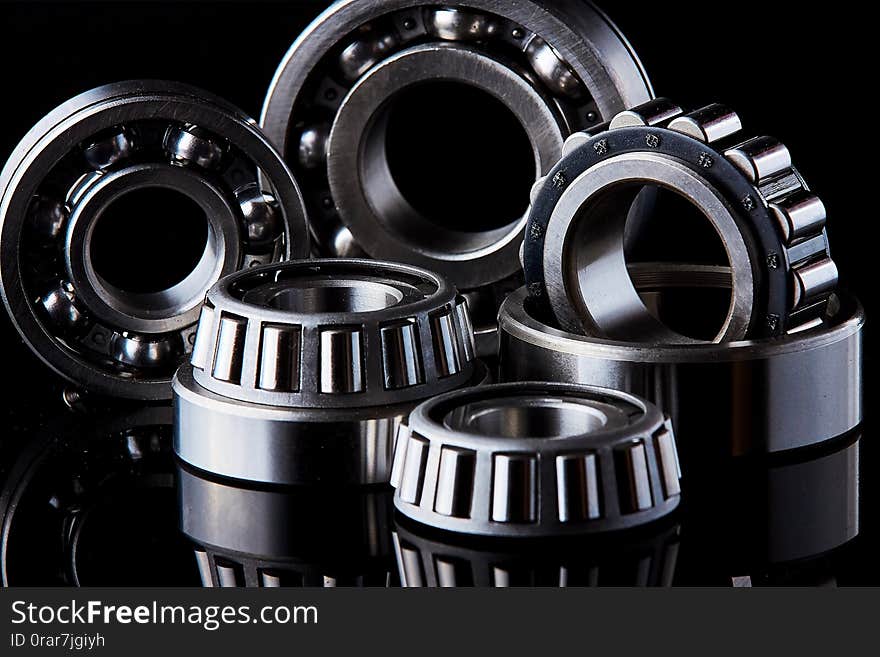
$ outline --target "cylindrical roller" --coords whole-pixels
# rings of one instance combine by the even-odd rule
[[[221,476],[271,483],[384,483],[390,476],[391,454],[398,426],[414,405],[431,396],[484,381],[487,369],[474,357],[473,338],[466,302],[444,278],[414,267],[370,260],[331,259],[294,262],[255,268],[223,278],[209,293],[202,312],[191,363],[180,368],[174,380],[177,419],[175,445],[179,456],[190,465]]]
[[[837,267],[831,258],[825,227],[825,208],[794,167],[787,148],[774,138],[744,135],[738,114],[718,103],[687,113],[667,99],[657,99],[616,115],[608,125],[572,136],[561,161],[535,186],[522,258],[528,292],[550,310],[558,323],[566,331],[649,345],[731,341],[778,336],[811,325],[824,316],[838,280]],[[655,315],[639,295],[629,275],[630,266],[644,262],[646,250],[655,259],[690,264],[728,266],[733,280],[724,303],[705,304],[694,299],[690,319],[673,328]],[[652,206],[645,205],[646,193],[651,195]]]
[[[401,513],[421,523],[446,530],[479,535],[519,537],[565,535],[611,531],[643,525],[675,510],[680,498],[680,472],[671,424],[654,405],[628,394],[595,387],[546,383],[512,383],[452,392],[421,404],[411,414],[396,444],[392,485],[396,487],[395,504]]]
[[[495,355],[497,309],[505,293],[518,286],[521,275],[517,255],[522,238],[530,184],[558,159],[566,135],[602,122],[621,110],[647,101],[653,93],[633,49],[606,16],[585,0],[458,1],[435,4],[421,0],[340,0],[327,9],[294,43],[277,70],[264,105],[262,125],[297,173],[311,182],[307,196],[317,250],[324,255],[369,257],[419,265],[445,275],[472,301],[479,355]]]
[[[662,346],[613,341],[569,333],[555,327],[523,288],[509,297],[500,311],[501,349],[500,380],[513,381],[529,379],[601,385],[624,390],[650,399],[672,417],[683,456],[705,450],[723,455],[778,452],[816,444],[845,434],[861,422],[863,415],[862,369],[862,334],[865,318],[858,301],[846,295],[835,297],[833,312],[817,327],[780,338],[727,343]],[[676,284],[666,280],[650,284],[661,292],[661,305]]]
[[[57,373],[92,393],[145,400],[170,399],[170,378],[184,356],[192,350],[195,326],[206,291],[222,276],[253,265],[306,256],[310,251],[304,204],[291,172],[251,119],[226,102],[200,90],[173,82],[131,81],[99,87],[67,101],[38,122],[15,149],[0,175],[0,276],[4,302],[25,342]]]

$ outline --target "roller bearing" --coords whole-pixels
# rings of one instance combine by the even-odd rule
[[[373,258],[411,263],[445,275],[472,301],[479,355],[493,355],[496,350],[496,313],[505,294],[517,286],[521,276],[517,255],[524,227],[527,199],[523,193],[521,208],[510,204],[510,173],[498,199],[488,198],[485,211],[439,209],[439,204],[457,191],[425,169],[426,164],[444,155],[437,152],[406,166],[387,146],[396,127],[427,113],[415,110],[399,120],[413,94],[436,90],[440,99],[458,90],[484,98],[500,115],[485,122],[487,130],[509,117],[521,125],[527,184],[548,170],[559,156],[565,136],[653,97],[648,80],[631,47],[602,13],[584,0],[510,2],[487,0],[434,4],[420,0],[341,0],[324,12],[292,46],[276,72],[263,109],[262,126],[309,189],[307,199],[317,251],[323,255]],[[477,199],[493,193],[479,182],[501,177],[495,169],[470,176],[462,183],[473,185]],[[407,148],[427,150],[415,120],[405,129]],[[499,148],[514,144],[515,131],[504,134]],[[460,152],[457,165],[449,163],[444,172],[472,159]],[[401,182],[401,175],[418,175],[418,181]],[[423,126],[432,133],[441,127],[439,123]],[[437,104],[421,99],[428,111]]]
[[[433,395],[483,381],[487,370],[474,356],[473,337],[466,302],[444,278],[414,267],[368,260],[327,259],[287,263],[250,269],[222,279],[209,293],[201,317],[191,363],[180,368],[173,383],[177,406],[176,449],[183,460],[196,467],[222,476],[275,483],[387,483],[392,449],[398,424],[412,406]]]
[[[170,82],[130,81],[97,88],[65,102],[36,124],[16,148],[0,175],[0,251],[3,300],[20,334],[41,359],[64,378],[97,394],[146,400],[171,398],[170,379],[182,358],[191,351],[195,325],[205,292],[222,276],[247,266],[308,255],[308,236],[301,194],[286,165],[250,119],[228,103],[197,89]],[[138,240],[154,237],[167,250],[136,257]],[[174,214],[174,241],[148,222]],[[192,223],[192,234],[187,242],[180,227]],[[143,213],[142,224],[137,224],[136,213]]]
[[[696,340],[666,326],[645,308],[628,275],[626,245],[632,240],[627,213],[640,191],[654,186],[677,192],[702,212],[720,236],[732,273],[731,301],[722,326],[710,341],[723,342],[783,335],[821,323],[838,280],[837,268],[830,255],[825,226],[825,209],[820,199],[812,194],[795,167],[785,146],[771,137],[744,137],[738,115],[717,103],[687,114],[667,99],[659,99],[616,115],[609,123],[569,137],[562,161],[533,188],[531,213],[522,255],[528,291],[551,309],[559,325],[567,331],[652,344],[686,343]],[[664,217],[662,226],[672,226],[673,217]]]
[[[566,332],[556,327],[543,308],[523,288],[507,298],[498,316],[501,334],[500,377],[503,381],[538,380],[599,385],[622,390],[650,399],[672,417],[685,465],[723,457],[780,452],[822,443],[847,433],[859,425],[863,419],[862,339],[865,316],[860,304],[851,297],[836,294],[822,326],[784,337],[719,344],[710,343],[656,346],[608,340]],[[635,279],[639,287],[668,293],[671,286],[681,285],[683,281],[660,280],[654,275],[646,280]],[[709,284],[723,284],[717,271],[709,272]]]
[[[656,407],[635,397],[607,389],[544,383],[498,385],[450,393],[423,403],[412,412],[396,446],[392,479],[397,509],[407,517],[433,527],[463,533],[496,536],[548,536],[603,532],[636,527],[666,515],[677,507],[680,497],[678,459],[671,425]]]

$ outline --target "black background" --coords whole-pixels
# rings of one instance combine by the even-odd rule
[[[746,0],[731,3],[682,0],[672,3],[605,2],[598,2],[627,36],[643,62],[658,95],[668,96],[683,107],[699,107],[714,101],[728,104],[739,113],[749,133],[774,135],[789,147],[796,165],[828,207],[832,249],[844,285],[855,291],[873,316],[876,257],[874,248],[875,142],[880,131],[872,117],[876,35],[869,12],[843,2],[821,12],[803,4]],[[234,102],[257,118],[273,72],[295,37],[328,3],[322,0],[273,2],[0,2],[0,164],[33,123],[68,97],[102,84],[126,79],[153,78],[177,80],[200,86]],[[58,385],[41,363],[21,344],[2,349],[5,370],[0,379],[7,392],[1,415],[8,433],[12,422],[32,423],[29,415],[42,413],[49,395],[58,403]],[[0,337],[18,340],[4,313],[0,313]],[[867,368],[866,411],[871,413],[871,367]],[[868,356],[872,332],[868,326]]]

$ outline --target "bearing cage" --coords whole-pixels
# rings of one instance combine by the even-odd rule
[[[308,236],[301,194],[287,167],[252,122],[236,108],[206,92],[177,83],[134,81],[107,85],[79,95],[56,108],[34,126],[12,154],[0,178],[2,225],[2,284],[4,300],[20,333],[39,357],[64,378],[100,394],[140,399],[170,399],[170,378],[182,355],[191,350],[200,299],[219,275],[250,264],[308,254]],[[114,301],[97,294],[106,311],[92,312],[94,301],[85,303],[70,279],[70,256],[65,234],[76,212],[98,186],[117,176],[116,189],[124,196],[129,172],[163,166],[172,180],[185,176],[204,181],[218,202],[229,209],[222,235],[207,210],[208,240],[203,260],[206,267],[191,284],[182,313],[169,308],[168,320],[157,320],[154,311],[145,306],[143,321],[131,316],[132,327],[108,317]],[[251,247],[248,221],[259,220],[276,232],[272,242]],[[34,220],[48,204],[50,231],[40,234]],[[260,179],[272,195],[261,195],[262,207],[255,201]],[[91,230],[104,210],[101,206],[85,228]],[[119,354],[134,354],[134,360],[118,359]],[[88,287],[99,284],[92,274]],[[219,244],[220,252],[207,253]],[[218,159],[210,159],[212,146]]]
[[[731,340],[779,336],[814,325],[824,317],[838,273],[831,257],[823,218],[803,234],[782,227],[787,205],[808,197],[821,206],[791,162],[786,147],[770,138],[758,137],[742,141],[738,117],[722,106],[712,105],[687,114],[666,99],[658,99],[617,116],[611,122],[571,137],[566,145],[565,155],[549,174],[536,183],[521,257],[529,295],[553,313],[567,331],[579,328],[569,316],[571,300],[549,292],[545,255],[546,238],[553,213],[569,186],[595,166],[626,154],[665,156],[683,164],[709,182],[721,196],[739,228],[747,249],[754,279],[753,312],[745,332],[726,337]],[[691,124],[703,128],[721,114],[731,125],[717,135],[692,136]],[[824,270],[814,293],[799,273],[816,265]],[[759,157],[775,151],[779,156],[765,172]],[[572,216],[568,231],[578,220]],[[590,326],[585,329],[596,332],[597,327]]]
[[[559,536],[616,531],[645,524],[671,513],[680,503],[680,473],[672,425],[655,406],[631,395],[604,388],[558,383],[508,383],[449,393],[423,403],[412,412],[397,439],[391,480],[396,509],[409,518],[435,528],[467,534],[503,537]],[[527,407],[530,396],[548,404],[587,403],[606,405],[620,415],[620,422],[591,428],[583,425],[570,434],[515,436],[450,426],[449,417],[473,404],[512,401]]]
[[[185,463],[213,475],[246,481],[288,485],[341,485],[386,484],[390,477],[393,448],[399,427],[415,404],[440,392],[484,383],[488,372],[475,356],[466,302],[444,278],[412,266],[369,260],[326,259],[275,264],[236,273],[219,282],[207,296],[192,361],[180,367],[172,384],[175,397],[175,451]],[[327,305],[312,293],[328,284],[334,295]],[[362,297],[351,293],[358,289],[368,292]]]

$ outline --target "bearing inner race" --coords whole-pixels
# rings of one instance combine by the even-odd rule
[[[627,417],[620,409],[612,405],[589,399],[563,398],[544,395],[522,395],[470,402],[449,412],[443,420],[443,424],[450,430],[483,436],[516,438],[565,438],[583,435],[597,431],[627,426]]]
[[[690,343],[699,341],[672,330],[649,310],[631,278],[624,243],[624,234],[629,212],[639,191],[649,184],[678,194],[700,210],[720,238],[729,263],[731,284],[730,303],[725,319],[712,342],[722,342],[743,334],[751,321],[755,303],[753,268],[745,240],[731,210],[710,184],[682,162],[668,156],[656,154],[624,154],[599,163],[573,181],[556,205],[547,228],[544,262],[547,290],[551,305],[561,325],[568,330],[604,336],[613,339],[660,344]],[[675,217],[664,217],[667,223]]]
[[[66,236],[65,265],[71,281],[88,307],[104,321],[127,330],[157,333],[179,330],[197,320],[200,306],[208,289],[221,277],[237,268],[240,256],[237,213],[222,190],[212,184],[203,176],[194,174],[183,168],[151,164],[131,167],[102,177],[76,204],[70,218]],[[164,289],[147,292],[135,292],[110,282],[96,265],[96,232],[105,227],[108,221],[119,222],[123,217],[109,216],[116,204],[128,194],[158,189],[171,190],[194,202],[202,212],[207,231],[203,252],[189,272],[178,282]],[[136,235],[128,226],[129,235]]]
[[[499,121],[517,122],[528,141],[529,171],[519,177],[533,181],[561,155],[562,130],[546,99],[522,76],[502,62],[464,46],[443,44],[415,46],[375,66],[353,87],[339,109],[329,137],[328,170],[331,192],[342,217],[356,241],[369,255],[419,264],[451,276],[462,287],[484,284],[487,279],[500,280],[515,273],[517,243],[526,221],[527,197],[522,198],[522,212],[513,209],[514,216],[480,218],[463,208],[458,216],[440,217],[424,212],[432,204],[423,194],[436,191],[437,180],[430,180],[438,155],[425,148],[416,134],[406,144],[397,136],[399,121],[414,127],[413,117],[401,117],[398,108],[415,107],[445,93],[474,95],[487,110],[487,130]],[[502,153],[485,172],[486,182],[471,181],[476,190],[498,187],[500,165],[510,166],[508,153]],[[511,154],[516,165],[526,160],[516,148]],[[401,172],[393,169],[402,169],[407,179],[406,192],[401,188]],[[358,184],[352,184],[351,173],[357,172]],[[516,209],[517,202],[500,204]],[[482,207],[495,204],[490,198]],[[455,157],[472,157],[458,152]],[[444,208],[443,200],[434,203]]]

